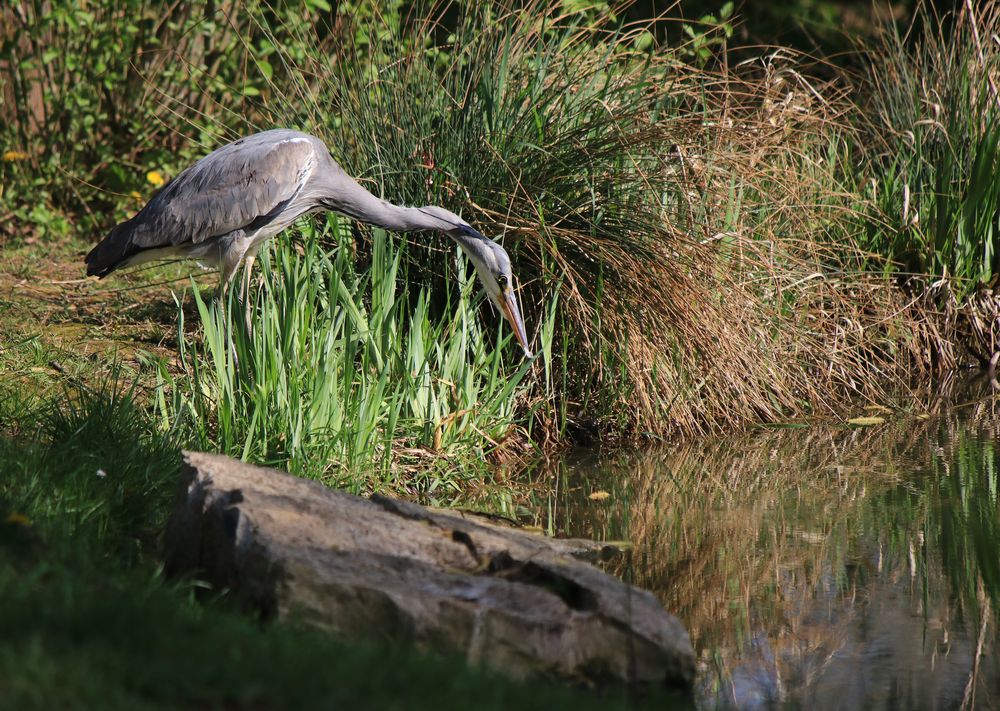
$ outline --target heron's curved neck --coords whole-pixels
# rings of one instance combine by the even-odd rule
[[[442,221],[415,208],[397,205],[377,197],[352,180],[343,181],[332,190],[327,191],[321,201],[325,207],[357,220],[393,231],[407,231],[446,230],[450,226]]]
[[[425,220],[421,220],[422,214],[417,209],[393,204],[369,194],[370,199],[359,205],[350,205],[345,212],[348,216],[366,223],[392,231],[415,231],[437,229],[438,225],[427,225]],[[362,208],[355,211],[350,210],[354,207]]]

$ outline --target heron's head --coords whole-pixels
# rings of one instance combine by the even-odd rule
[[[450,224],[445,231],[458,243],[475,267],[477,275],[489,297],[508,321],[519,344],[528,358],[532,357],[514,289],[514,282],[510,259],[503,247],[487,238],[454,214],[440,208],[420,208],[427,213]]]

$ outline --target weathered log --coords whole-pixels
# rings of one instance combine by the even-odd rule
[[[181,488],[166,534],[167,571],[200,575],[218,587],[230,588],[248,605],[268,616],[292,616],[340,634],[417,644],[423,648],[464,655],[470,663],[486,665],[517,677],[546,676],[589,683],[634,682],[689,687],[694,676],[694,656],[686,630],[649,592],[633,588],[575,557],[601,554],[601,546],[589,542],[557,540],[489,522],[471,515],[425,508],[411,503],[379,496],[366,499],[330,489],[318,483],[211,454],[185,452]]]

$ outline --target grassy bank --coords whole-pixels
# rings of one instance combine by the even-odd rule
[[[184,443],[184,432],[163,432],[134,401],[129,380],[111,379],[94,389],[69,389],[57,397],[26,400],[6,383],[0,391],[0,472],[0,593],[5,601],[0,617],[5,641],[0,657],[0,694],[6,707],[101,709],[220,707],[233,708],[326,708],[343,705],[353,708],[502,708],[631,708],[623,692],[599,697],[541,683],[517,685],[457,660],[427,656],[374,641],[350,643],[293,625],[271,625],[247,617],[220,591],[200,590],[194,581],[165,581],[159,568],[159,540],[179,473],[178,446]],[[670,699],[647,699],[662,704]]]
[[[545,357],[529,367],[501,345],[504,333],[474,292],[446,237],[404,242],[357,228],[306,226],[306,248],[280,246],[256,293],[258,318],[282,314],[248,339],[197,312],[207,331],[182,338],[185,356],[160,373],[172,388],[161,415],[167,420],[194,416],[203,444],[343,483],[333,470],[369,468],[372,487],[408,468],[398,452],[415,451],[419,470],[436,457],[503,460],[524,441],[551,443],[570,437],[698,434],[805,415],[838,415],[849,400],[878,400],[916,374],[990,358],[993,303],[977,287],[993,278],[992,117],[994,50],[973,39],[991,34],[998,19],[992,5],[943,19],[918,6],[918,31],[886,24],[855,59],[867,73],[850,75],[814,65],[790,51],[766,51],[731,66],[725,48],[735,20],[689,26],[689,43],[667,45],[656,21],[622,24],[613,12],[564,11],[544,3],[402,10],[395,5],[332,15],[319,4],[300,17],[250,2],[240,17],[184,15],[162,27],[125,1],[85,20],[90,32],[118,43],[120,59],[102,57],[105,81],[122,73],[112,97],[96,96],[82,59],[94,50],[74,39],[80,8],[68,0],[31,39],[57,38],[69,57],[61,74],[36,67],[31,43],[7,43],[6,63],[18,67],[5,89],[16,101],[3,139],[12,149],[3,169],[13,217],[35,228],[33,239],[51,241],[70,214],[89,216],[75,223],[99,232],[138,204],[126,191],[142,196],[221,140],[275,124],[298,126],[324,137],[338,160],[370,190],[399,203],[445,205],[501,239],[513,256],[532,338]],[[127,160],[80,128],[78,153],[117,163],[121,183],[84,171],[87,161],[61,162],[62,124],[80,117],[41,121],[30,108],[32,95],[43,104],[68,97],[95,108],[92,124],[127,106],[134,147]],[[27,198],[36,182],[74,185],[79,197]],[[221,47],[240,46],[227,58],[199,43],[224,19]],[[113,35],[131,9],[139,12],[125,40]],[[942,52],[950,27],[972,38]],[[166,72],[158,53],[189,60]],[[220,349],[233,337],[241,367]],[[357,377],[316,378],[317,368]],[[239,76],[216,65],[240,60]],[[302,364],[290,379],[279,365]],[[960,317],[972,305],[980,319]]]

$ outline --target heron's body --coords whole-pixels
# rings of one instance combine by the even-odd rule
[[[189,258],[220,269],[223,285],[228,283],[239,266],[246,262],[246,276],[261,245],[307,213],[328,209],[393,231],[439,231],[449,234],[468,254],[490,296],[500,306],[526,351],[526,339],[512,288],[509,259],[501,246],[483,236],[458,216],[440,207],[402,207],[383,201],[365,190],[335,162],[321,139],[294,130],[278,129],[254,134],[217,149],[177,176],[132,218],[116,226],[86,257],[87,274],[103,277],[120,268],[155,259]]]

